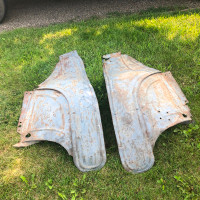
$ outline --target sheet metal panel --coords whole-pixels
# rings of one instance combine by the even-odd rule
[[[21,135],[21,143],[14,145],[18,147],[30,145],[41,140],[47,140],[56,142],[62,145],[67,150],[70,155],[73,155],[74,162],[78,169],[82,171],[87,171],[100,169],[106,163],[106,155],[101,122],[98,104],[94,91],[87,77],[83,63],[76,51],[74,51],[60,56],[60,60],[49,78],[39,85],[39,88],[32,92],[25,93],[22,111],[18,126],[18,130]]]
[[[154,162],[153,147],[159,135],[166,129],[179,123],[191,120],[191,116],[190,111],[187,105],[188,102],[178,85],[172,76],[170,72],[162,73],[156,69],[150,68],[130,57],[126,55],[121,55],[121,52],[104,56],[103,67],[111,112],[121,160],[125,169],[133,173],[138,173],[143,172],[151,168]]]

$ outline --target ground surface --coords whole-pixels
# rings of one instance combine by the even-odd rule
[[[178,6],[194,8],[200,7],[200,1],[194,0],[191,1],[185,0],[125,0],[65,0],[7,0],[8,4],[8,11],[7,16],[3,24],[0,25],[0,31],[6,30],[10,30],[15,28],[24,27],[37,26],[48,25],[53,23],[64,22],[71,20],[77,20],[84,19],[88,18],[92,16],[104,16],[108,13],[115,12],[136,12],[150,8],[154,7],[155,8],[161,7]]]
[[[54,200],[59,199],[118,199],[122,200],[129,199],[200,199],[200,130],[199,126],[200,116],[200,10],[179,12],[176,7],[176,11],[162,9],[150,10],[142,13],[127,15],[120,14],[111,15],[107,18],[99,19],[93,18],[86,21],[66,23],[40,28],[30,28],[18,29],[0,34],[0,200],[6,200],[17,199],[21,200],[34,199]],[[159,138],[154,148],[155,162],[154,166],[147,172],[135,175],[125,171],[121,164],[115,138],[107,97],[106,89],[102,71],[102,55],[119,51],[129,55],[148,66],[155,68],[163,72],[170,70],[189,101],[189,105],[195,123],[189,125],[179,125],[164,132]],[[17,149],[12,146],[21,140],[16,131],[22,103],[24,91],[30,91],[34,89],[49,76],[58,60],[60,55],[75,49],[84,61],[88,77],[96,93],[100,108],[106,146],[107,158],[106,164],[101,170],[87,173],[82,173],[75,167],[71,156],[69,156],[64,148],[57,144],[49,142],[42,142],[26,148]]]

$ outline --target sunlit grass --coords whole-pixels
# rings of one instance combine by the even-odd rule
[[[102,55],[120,51],[133,57],[148,66],[165,72],[170,70],[189,101],[189,105],[196,125],[200,120],[200,25],[200,11],[186,12],[162,12],[158,10],[140,14],[111,16],[104,19],[93,19],[86,21],[66,23],[40,28],[21,29],[0,34],[0,160],[0,199],[60,199],[58,192],[64,194],[68,199],[72,199],[74,190],[78,191],[78,196],[87,199],[175,199],[183,199],[187,196],[180,189],[181,184],[175,180],[173,176],[181,176],[185,184],[189,184],[188,194],[194,194],[196,199],[200,198],[197,190],[200,180],[199,164],[200,160],[200,145],[199,129],[193,132],[187,137],[182,134],[173,133],[174,128],[168,130],[160,136],[154,149],[154,153],[156,162],[152,169],[143,174],[133,175],[125,171],[121,164],[117,147],[111,118],[102,68]],[[104,168],[99,171],[87,173],[84,181],[82,183],[83,175],[75,166],[72,159],[60,145],[48,142],[44,142],[21,149],[16,149],[12,146],[19,141],[21,136],[15,131],[20,114],[24,91],[29,91],[34,89],[50,75],[59,59],[59,55],[76,50],[84,62],[87,74],[95,90],[100,107],[107,152],[107,162]],[[45,183],[52,178],[53,189],[49,189]],[[182,131],[188,129],[188,125],[178,125]],[[29,184],[24,183],[19,176],[25,176]]]
[[[57,39],[71,35],[72,35],[73,32],[77,31],[77,28],[72,28],[74,29],[66,29],[53,33],[51,33],[45,34],[40,42],[41,43],[43,43],[45,40],[50,39]]]
[[[181,40],[191,40],[193,41],[197,39],[200,34],[200,15],[195,13],[196,14],[186,15],[183,14],[179,16],[164,17],[160,17],[148,19],[139,20],[135,22],[135,21],[130,22],[133,26],[137,25],[146,28],[154,28],[158,30],[160,34],[163,34],[167,39],[171,40],[175,38],[176,37],[180,37]]]
[[[12,183],[10,182],[14,181],[14,179],[19,177],[20,175],[24,173],[24,172],[21,167],[21,165],[22,159],[20,158],[18,158],[16,159],[9,164],[11,165],[6,168],[8,169],[3,170],[2,175],[2,179],[5,184]]]

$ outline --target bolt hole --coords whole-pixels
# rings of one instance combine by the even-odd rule
[[[167,112],[166,112],[167,114],[169,113]]]
[[[186,118],[188,116],[186,114],[182,114],[182,116]]]
[[[111,58],[110,57],[108,58],[102,58],[106,61],[107,61]]]
[[[28,138],[32,135],[29,133],[24,137]]]
[[[21,125],[17,126],[19,127],[23,126]]]
[[[168,119],[169,121],[171,120],[169,119]]]
[[[160,119],[162,119],[161,116]]]
[[[160,110],[157,111],[160,113]]]

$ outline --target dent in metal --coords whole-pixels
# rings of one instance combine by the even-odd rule
[[[82,60],[78,55],[76,51],[60,56],[60,60],[51,75],[42,83],[39,86],[35,91],[25,92],[24,97],[22,110],[18,125],[18,131],[21,135],[21,139],[20,143],[16,144],[15,147],[21,147],[28,146],[43,140],[53,141],[62,145],[73,158],[75,164],[80,171],[87,171],[99,169],[106,163],[106,155],[99,109],[96,97],[93,89],[87,77]]]
[[[155,69],[150,68],[130,57],[126,55],[122,55],[118,53],[103,56],[104,60],[103,68],[111,111],[120,155],[122,163],[125,169],[131,172],[136,173],[143,172],[151,168],[154,162],[153,148],[157,139],[162,132],[170,127],[182,122],[189,121],[191,120],[191,116],[190,111],[187,105],[188,102],[175,80],[172,76],[170,72],[162,73]]]

